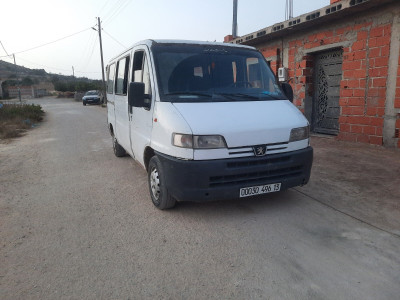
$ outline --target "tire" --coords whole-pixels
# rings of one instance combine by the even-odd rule
[[[86,102],[83,102],[83,106],[86,106]]]
[[[113,145],[113,150],[116,157],[122,157],[126,155],[126,151],[124,149],[118,142],[114,135],[112,135]]]
[[[159,209],[162,210],[168,209],[174,207],[176,204],[176,200],[169,194],[165,184],[165,176],[162,164],[157,156],[153,156],[150,160],[148,168],[148,178],[149,190],[153,204]]]

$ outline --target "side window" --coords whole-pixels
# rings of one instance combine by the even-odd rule
[[[117,73],[115,89],[115,94],[126,95],[127,93],[128,72],[129,70],[129,57],[126,57],[118,61],[117,68]]]
[[[107,78],[107,92],[108,94],[112,94],[113,93],[114,85],[115,68],[115,64],[113,64],[108,67]]]
[[[144,51],[136,51],[134,55],[134,58],[132,74],[132,81],[135,82],[141,82],[145,83],[145,94],[150,96],[151,92],[151,87],[149,71],[148,59],[147,58]]]

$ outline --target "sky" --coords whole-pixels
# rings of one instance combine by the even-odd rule
[[[74,68],[75,76],[101,80],[101,65],[98,32],[91,28],[97,26],[97,16],[101,19],[104,64],[130,46],[143,39],[176,39],[213,41],[222,42],[225,35],[232,34],[232,18],[233,0],[34,0],[21,0],[9,1],[3,0],[1,4],[0,31],[0,40],[5,49],[0,46],[0,60],[14,63],[11,54],[15,53],[16,63],[29,68],[44,69],[48,72],[71,76]],[[238,36],[244,35],[285,20],[285,0],[238,0]],[[329,5],[330,0],[293,0],[294,17]]]

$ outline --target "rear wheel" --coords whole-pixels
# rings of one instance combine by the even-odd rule
[[[163,168],[161,162],[157,156],[153,156],[150,160],[148,168],[148,177],[149,189],[152,201],[154,205],[158,208],[162,210],[174,207],[176,204],[176,200],[171,196],[169,194],[165,184],[165,176]]]
[[[126,155],[126,151],[124,149],[118,142],[115,136],[113,135],[112,134],[113,145],[113,149],[115,156],[120,157],[122,157]]]

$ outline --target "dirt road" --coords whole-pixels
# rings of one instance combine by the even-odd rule
[[[326,192],[315,193],[317,198],[313,199],[305,195],[319,188],[315,178],[312,186],[256,198],[203,204],[183,203],[168,211],[160,211],[154,208],[149,197],[145,171],[129,157],[116,158],[112,151],[111,139],[107,130],[105,109],[97,106],[84,106],[71,100],[46,98],[38,101],[47,113],[45,122],[25,136],[8,144],[0,144],[0,299],[364,299],[398,299],[400,292],[400,238],[396,233],[379,229],[323,204]]]

